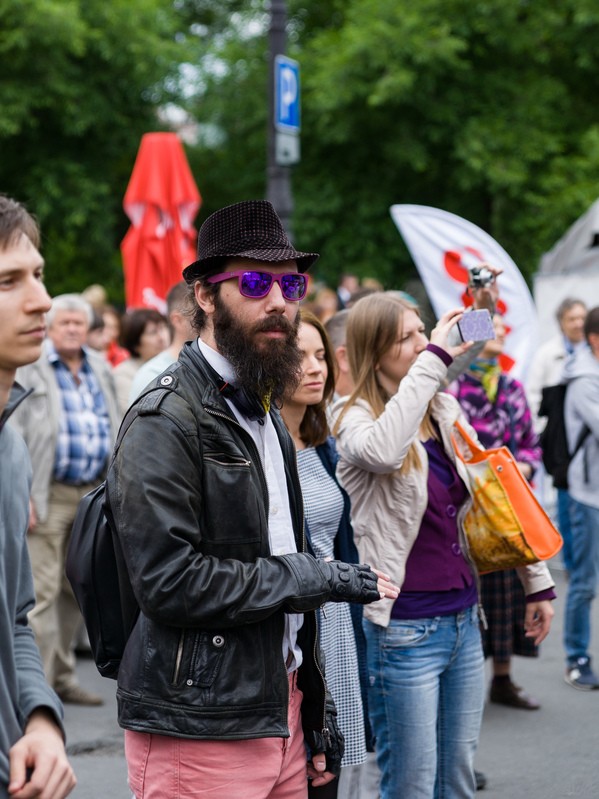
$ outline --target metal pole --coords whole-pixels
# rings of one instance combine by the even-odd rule
[[[290,178],[290,167],[276,164],[276,131],[274,122],[275,114],[275,55],[286,55],[286,33],[287,13],[285,0],[271,0],[270,5],[271,18],[269,30],[269,68],[268,91],[268,105],[269,113],[267,125],[267,178],[266,197],[272,204],[280,217],[287,232],[291,238],[291,222],[293,211],[293,202]]]

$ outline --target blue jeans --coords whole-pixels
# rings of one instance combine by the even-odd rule
[[[391,619],[388,629],[364,620],[368,655],[370,716],[376,739],[377,758],[382,774],[380,799],[473,799],[476,790],[473,763],[481,726],[484,701],[484,662],[477,610],[476,606],[457,614],[407,621]]]
[[[599,572],[599,509],[576,501],[572,499],[571,515],[572,533],[572,567],[570,571],[564,623],[564,645],[568,662],[573,662],[582,657],[588,657],[591,631],[590,615],[592,602],[595,596]]]
[[[571,518],[574,512],[573,506],[574,502],[571,498],[567,489],[557,489],[557,515],[559,530],[563,540],[562,555],[563,564],[567,571],[571,572],[573,563],[572,544],[572,529]]]

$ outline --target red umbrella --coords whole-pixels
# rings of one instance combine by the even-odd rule
[[[201,203],[201,198],[180,141],[175,133],[148,133],[143,136],[123,203],[124,209],[132,224],[121,244],[125,279],[126,307],[154,307],[164,313],[166,294],[173,285],[182,279],[182,268],[195,260],[196,231],[193,222]]]

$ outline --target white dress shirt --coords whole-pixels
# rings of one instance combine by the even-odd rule
[[[225,398],[239,424],[251,435],[258,449],[268,488],[269,500],[269,517],[268,521],[270,549],[273,556],[297,552],[292,522],[282,449],[275,429],[269,414],[262,420],[251,421],[240,412],[230,399]],[[300,666],[303,658],[302,652],[297,643],[297,634],[303,622],[303,616],[299,614],[285,614],[285,632],[283,642],[283,657],[290,673]],[[198,337],[197,344],[201,353],[211,366],[225,381],[235,385],[235,374],[230,362]]]

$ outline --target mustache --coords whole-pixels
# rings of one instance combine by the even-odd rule
[[[295,332],[295,326],[290,323],[286,317],[281,316],[277,317],[269,317],[256,325],[253,330],[257,333],[260,332],[270,332],[274,331],[278,332],[282,332],[288,335],[293,335]]]

